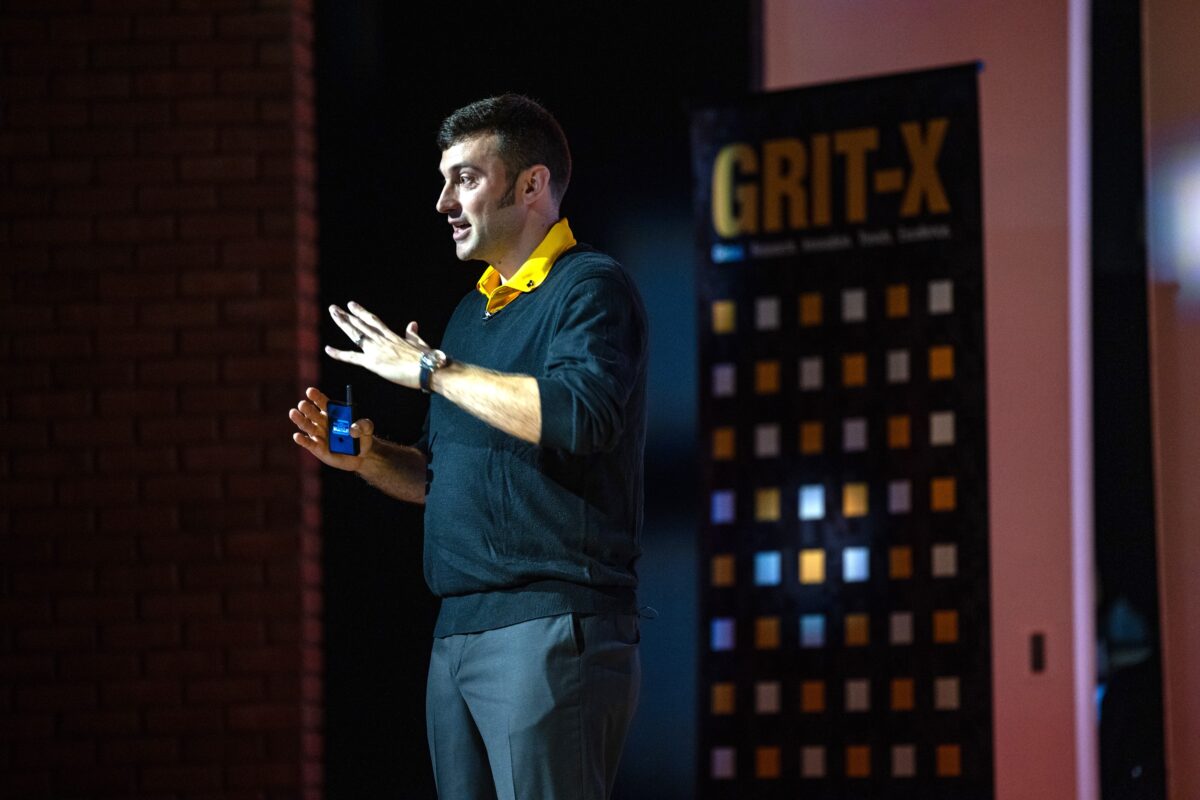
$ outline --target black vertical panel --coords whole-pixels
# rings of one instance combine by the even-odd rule
[[[1097,578],[1102,796],[1106,800],[1165,797],[1164,753],[1149,365],[1141,74],[1141,3],[1118,0],[1094,0],[1092,5],[1093,367],[1096,556]]]
[[[455,303],[474,285],[483,265],[457,263],[444,219],[433,208],[440,185],[434,136],[442,117],[467,102],[506,90],[524,93],[541,100],[561,121],[572,146],[576,167],[563,209],[579,239],[611,252],[631,271],[646,299],[651,325],[645,524],[641,599],[661,614],[643,624],[644,683],[641,703],[622,763],[617,797],[693,798],[695,607],[694,493],[695,355],[687,109],[697,104],[743,92],[749,80],[749,9],[742,3],[461,2],[422,9],[383,0],[316,4],[316,44],[321,305],[355,299],[397,326],[417,318],[427,339],[436,343]],[[327,787],[330,798],[380,796],[427,797],[434,795],[424,733],[424,677],[436,605],[422,581],[420,511],[385,499],[352,476],[326,472],[323,483],[326,650]],[[324,359],[322,383],[327,390],[353,381],[357,404],[385,436],[404,443],[416,439],[426,405],[422,397]],[[345,338],[326,318],[321,331],[324,343]]]

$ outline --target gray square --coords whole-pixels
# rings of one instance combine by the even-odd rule
[[[763,681],[755,684],[755,711],[759,714],[776,714],[780,712],[781,706],[781,684],[777,681]]]
[[[910,377],[910,365],[909,352],[905,350],[890,350],[887,354],[887,382],[894,384],[908,383]]]
[[[772,423],[756,425],[755,429],[754,444],[755,456],[759,458],[769,458],[778,457],[780,453],[780,425]]]
[[[778,297],[771,296],[757,298],[755,302],[755,325],[757,330],[777,330],[780,326],[780,302]]]
[[[848,452],[860,452],[867,449],[867,421],[863,418],[850,418],[843,421],[843,451]]]
[[[955,441],[955,415],[953,411],[939,411],[930,414],[930,444],[937,446],[953,445]]]
[[[860,322],[866,320],[866,294],[864,289],[846,289],[842,293],[842,322]]]
[[[934,688],[934,707],[938,710],[957,710],[960,706],[960,681],[958,677],[948,676],[935,679]]]
[[[714,397],[733,397],[736,392],[736,365],[729,363],[723,363],[712,366],[712,392]]]
[[[957,573],[957,547],[952,543],[934,544],[931,550],[931,569],[933,577],[944,578],[955,577]]]
[[[819,356],[801,358],[800,365],[800,389],[805,390],[821,390],[823,383],[823,359]]]
[[[949,314],[953,312],[953,285],[952,280],[944,280],[930,281],[928,288],[928,310],[931,315]]]
[[[896,480],[888,483],[888,512],[894,514],[904,514],[910,512],[912,503],[911,496],[911,482],[907,480]]]
[[[736,767],[735,750],[731,747],[714,747],[711,751],[711,777],[715,779],[732,779],[736,777]]]
[[[870,710],[870,683],[868,679],[850,679],[845,681],[845,710],[849,712],[864,712]]]
[[[894,745],[891,752],[892,760],[892,777],[902,778],[916,776],[916,749],[914,745],[906,744],[904,745]]]
[[[913,617],[911,612],[892,612],[889,619],[889,640],[892,645],[910,645],[913,640]]]
[[[806,746],[801,748],[801,772],[803,778],[823,778],[826,774],[826,749],[822,746]]]

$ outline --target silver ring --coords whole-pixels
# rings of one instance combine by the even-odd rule
[[[363,343],[365,339],[365,335],[360,335],[355,341],[355,345],[361,349]]]

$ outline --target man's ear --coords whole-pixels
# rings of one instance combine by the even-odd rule
[[[546,166],[538,164],[527,169],[522,177],[520,187],[522,199],[527,206],[541,201],[543,197],[548,197],[550,193],[550,172]]]

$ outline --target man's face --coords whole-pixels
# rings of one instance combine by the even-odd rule
[[[510,191],[511,179],[498,154],[494,134],[485,134],[456,143],[442,153],[439,169],[444,179],[444,185],[436,205],[438,211],[447,215],[456,247],[456,255],[461,260],[480,260],[496,264],[518,243],[523,219],[521,206],[514,203]]]

